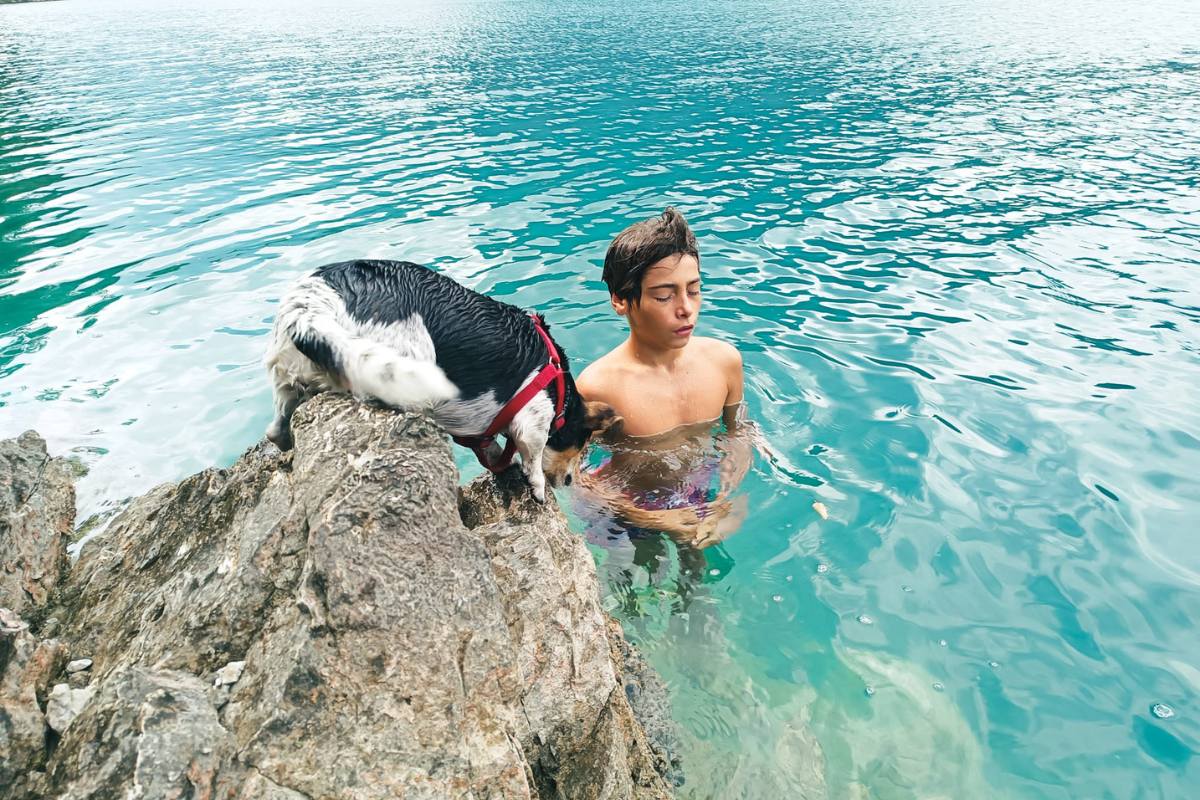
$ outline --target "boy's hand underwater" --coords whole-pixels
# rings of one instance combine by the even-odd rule
[[[673,509],[651,510],[624,504],[620,510],[620,517],[628,523],[639,527],[666,532],[679,543],[702,549],[725,539],[737,530],[746,516],[748,505],[744,495],[731,500],[722,499],[697,507],[692,506]]]

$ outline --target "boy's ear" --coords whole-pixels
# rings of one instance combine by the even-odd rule
[[[628,301],[615,295],[610,295],[610,302],[614,310],[618,315],[623,316],[627,313],[628,307]]]
[[[623,422],[623,417],[619,416],[609,404],[598,401],[586,401],[584,405],[585,414],[584,427],[595,435],[600,435],[617,425]]]

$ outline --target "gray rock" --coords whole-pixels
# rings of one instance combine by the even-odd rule
[[[220,726],[215,709],[208,700],[207,686],[194,676],[178,672],[125,666],[109,674],[92,700],[70,725],[46,767],[54,796],[62,799],[113,797],[173,798],[211,798],[217,796],[220,767],[230,764],[234,746],[228,732]],[[229,769],[229,777],[240,784],[237,768]]]
[[[0,608],[0,796],[7,786],[14,797],[31,790],[29,782],[45,763],[46,721],[38,700],[47,696],[49,683],[65,661],[66,651],[62,644],[54,640],[39,642],[29,632],[28,625],[8,609]]]
[[[74,673],[90,669],[93,663],[92,659],[86,658],[73,660],[67,664],[66,671],[69,673]]]
[[[67,548],[74,521],[74,471],[68,460],[48,457],[45,442],[32,430],[15,439],[0,440],[0,605],[28,617],[31,612],[46,605],[55,587],[68,570]]]
[[[60,683],[55,685],[49,695],[46,710],[46,720],[51,729],[61,734],[67,730],[75,719],[83,710],[91,699],[94,690],[86,687],[80,688],[74,688],[66,683]]]
[[[487,547],[515,650],[522,713],[518,732],[540,796],[580,798],[671,796],[665,778],[673,783],[681,779],[672,722],[668,715],[655,718],[662,740],[652,743],[633,711],[623,685],[624,654],[633,654],[618,625],[601,610],[594,561],[580,537],[571,533],[563,514],[551,503],[544,505],[533,500],[518,469],[512,468],[497,479],[484,475],[460,491],[460,513]]]
[[[64,734],[47,765],[43,794],[58,796],[233,796],[290,799],[302,797],[657,798],[670,796],[668,759],[648,741],[622,689],[620,634],[600,609],[592,558],[556,508],[528,502],[524,483],[507,475],[500,487],[472,486],[459,502],[456,471],[445,435],[426,417],[371,408],[344,397],[324,394],[303,405],[293,420],[296,448],[284,456],[266,443],[251,449],[227,470],[208,470],[137,499],[86,546],[53,611],[73,652],[91,653],[93,698]],[[233,659],[245,662],[235,684],[198,678],[233,667]]]
[[[208,469],[176,484],[161,485],[128,506],[101,535],[85,544],[55,613],[62,619],[59,635],[94,659],[93,672],[102,675],[118,667],[139,664],[200,674],[213,672],[245,652],[259,634],[274,604],[291,602],[290,593],[299,576],[306,524],[304,508],[293,507],[293,490],[288,461],[269,446],[260,446],[249,451],[229,470]]]
[[[251,769],[246,772],[246,776],[240,787],[238,796],[239,800],[281,800],[309,800],[308,796],[294,790],[278,784],[263,776],[255,770]]]
[[[235,684],[240,678],[245,666],[245,661],[235,661],[228,664],[219,670],[214,681],[214,686],[220,687]]]
[[[296,443],[292,474],[307,536],[302,572],[288,603],[276,606],[261,637],[247,650],[245,670],[221,716],[238,740],[243,761],[269,780],[311,796],[414,797],[476,796],[527,797],[526,767],[515,734],[519,713],[513,649],[484,545],[461,525],[456,508],[456,475],[444,434],[424,417],[383,412],[340,399],[321,397],[307,404],[292,422]]]
[[[8,608],[0,607],[0,637],[0,641],[4,641],[16,637],[20,632],[28,630],[28,625],[20,617],[16,612]]]

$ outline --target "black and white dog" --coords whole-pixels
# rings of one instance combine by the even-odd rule
[[[497,472],[511,459],[514,444],[535,497],[544,503],[546,477],[553,486],[569,482],[579,456],[590,436],[620,421],[608,404],[583,401],[576,391],[566,357],[549,336],[544,321],[520,309],[469,290],[448,277],[407,261],[359,260],[326,265],[298,281],[283,298],[265,361],[274,388],[275,418],[266,436],[284,451],[293,446],[289,420],[301,401],[321,391],[341,391],[398,408],[428,408],[436,421],[457,440],[474,447],[482,463]],[[505,433],[511,443],[503,458],[493,436]]]

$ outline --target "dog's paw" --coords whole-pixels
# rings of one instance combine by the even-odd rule
[[[546,495],[544,483],[539,486],[531,486],[531,490],[534,498],[540,503],[544,504],[546,501]]]

